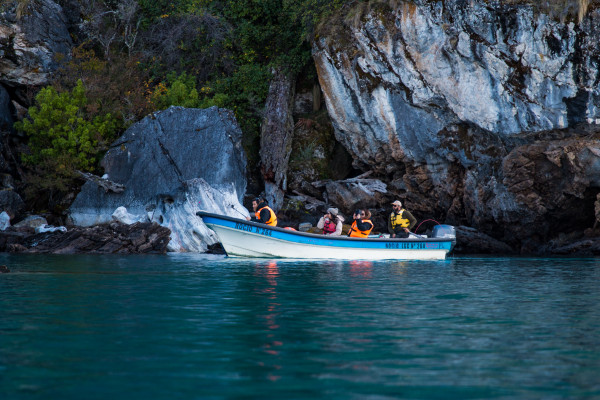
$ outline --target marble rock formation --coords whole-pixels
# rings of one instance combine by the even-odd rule
[[[17,11],[17,2],[10,2],[0,8],[0,81],[9,86],[40,86],[48,84],[50,80],[50,75],[57,67],[57,59],[61,57],[69,57],[72,46],[72,41],[67,28],[67,22],[61,7],[51,0],[37,0],[35,1],[23,2],[25,9]]]
[[[118,193],[108,191],[91,181],[85,184],[69,210],[70,219],[74,225],[89,226],[111,221],[113,213],[120,207],[125,207],[129,217],[140,220],[155,221],[171,230],[170,251],[205,251],[208,245],[215,243],[216,239],[195,214],[200,210],[240,217],[240,213],[248,215],[240,200],[246,189],[246,160],[241,144],[241,132],[231,111],[214,107],[202,110],[172,107],[166,110],[152,114],[129,128],[124,135],[114,142],[101,163],[109,180],[125,186],[124,190]]]
[[[533,250],[560,231],[582,230],[594,224],[594,200],[600,189],[600,154],[597,143],[600,120],[600,8],[589,7],[582,20],[562,22],[545,14],[530,4],[456,0],[438,1],[416,0],[411,2],[378,2],[355,5],[351,18],[338,16],[313,44],[313,54],[326,105],[334,126],[336,138],[353,156],[355,168],[375,171],[418,218],[435,217],[449,223],[468,226],[525,251]]]

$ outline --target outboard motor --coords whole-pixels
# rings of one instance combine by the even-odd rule
[[[437,225],[433,227],[432,236],[433,238],[448,239],[452,239],[452,249],[456,244],[456,231],[454,226],[448,225]]]
[[[447,225],[437,225],[433,227],[432,236],[434,238],[449,238],[456,239],[456,231],[454,227],[455,226]]]

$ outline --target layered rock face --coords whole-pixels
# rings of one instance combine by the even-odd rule
[[[7,2],[0,10],[0,81],[10,86],[41,86],[49,83],[50,74],[57,66],[57,57],[69,57],[72,45],[72,41],[67,28],[67,23],[62,8],[52,0],[41,0],[27,2],[22,10],[17,11],[17,2]]]
[[[313,53],[326,104],[334,125],[336,137],[353,156],[355,165],[364,170],[373,170],[387,179],[393,189],[420,218],[435,217],[450,223],[471,226],[528,251],[559,232],[587,228],[594,224],[593,202],[600,189],[600,141],[600,93],[599,76],[600,10],[590,10],[580,23],[556,21],[529,6],[458,0],[436,1],[383,2],[353,10],[354,19],[330,24],[333,28],[313,44]]]
[[[74,225],[87,226],[109,222],[113,219],[113,213],[120,207],[125,207],[132,220],[157,222],[172,231],[169,251],[206,251],[207,246],[216,243],[216,238],[194,213],[201,210],[239,217],[249,215],[239,202],[246,189],[246,159],[241,144],[241,131],[231,111],[214,107],[202,110],[172,107],[166,110],[152,114],[132,126],[111,146],[101,163],[105,170],[107,179],[125,187],[123,191],[117,193],[107,190],[91,181],[85,184],[69,210],[69,215]]]

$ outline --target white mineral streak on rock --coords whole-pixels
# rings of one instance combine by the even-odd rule
[[[168,251],[177,252],[205,252],[208,246],[219,242],[213,231],[208,228],[196,214],[197,211],[202,211],[244,219],[249,213],[238,200],[237,193],[233,185],[224,185],[220,187],[211,187],[204,179],[199,178],[187,181],[187,189],[183,195],[173,201],[161,201],[151,215],[151,221],[171,229],[171,239],[168,246]]]
[[[494,134],[506,135],[568,127],[567,101],[577,94],[579,83],[574,81],[573,60],[577,35],[573,23],[564,25],[526,7],[517,8],[508,27],[497,22],[500,11],[474,1],[473,9],[456,16],[453,23],[445,20],[437,6],[419,5],[402,5],[382,17],[378,12],[366,15],[361,23],[347,29],[346,45],[339,47],[333,39],[322,38],[315,44],[314,55],[325,100],[336,130],[336,137],[361,161],[371,165],[376,158],[374,152],[383,147],[391,162],[405,157],[422,163],[439,142],[437,134],[443,128],[458,123],[469,123]],[[589,101],[587,105],[588,119],[598,113],[595,101]],[[598,93],[598,87],[588,78],[590,89]],[[592,63],[588,76],[595,76],[596,65]],[[395,24],[390,28],[390,18]]]

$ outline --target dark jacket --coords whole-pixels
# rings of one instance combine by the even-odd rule
[[[371,222],[365,221],[364,222],[360,219],[354,219],[355,222],[356,220],[356,225],[359,230],[362,231],[366,231],[373,228],[373,224]]]
[[[260,218],[258,219],[254,216],[251,217],[251,221],[256,222],[262,223],[266,223],[270,218],[271,216],[269,210],[265,208],[262,207],[265,207],[269,205],[265,202],[262,202],[258,204],[258,208],[256,209],[259,209],[263,208],[259,213]]]

